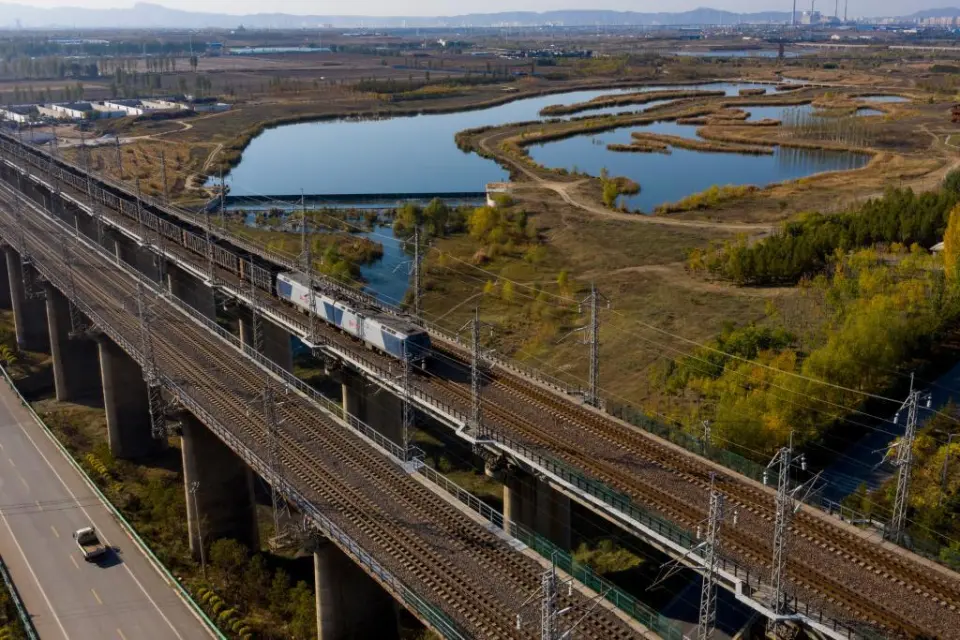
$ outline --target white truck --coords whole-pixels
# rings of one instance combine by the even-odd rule
[[[106,548],[99,539],[93,527],[86,527],[78,530],[73,533],[73,537],[86,561],[91,561],[101,556],[106,552]]]

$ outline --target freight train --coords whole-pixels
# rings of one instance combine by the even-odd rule
[[[276,292],[279,297],[305,312],[314,313],[317,317],[349,334],[369,346],[400,360],[408,360],[421,366],[425,366],[431,345],[430,337],[422,328],[402,318],[385,314],[373,309],[363,309],[332,297],[318,289],[314,290],[312,310],[308,278],[298,273],[278,273],[276,283]]]

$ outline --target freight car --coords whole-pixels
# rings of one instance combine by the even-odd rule
[[[407,360],[424,367],[430,351],[431,344],[429,335],[420,327],[402,318],[385,314],[373,309],[362,309],[337,299],[318,289],[313,293],[313,310],[311,306],[309,283],[305,276],[295,273],[279,273],[277,277],[276,294],[280,297],[306,313],[312,313],[324,321],[338,328],[373,348],[400,360]]]

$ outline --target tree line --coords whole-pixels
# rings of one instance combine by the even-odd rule
[[[839,256],[853,250],[882,243],[929,247],[943,240],[950,210],[960,201],[960,172],[956,171],[948,175],[941,188],[935,191],[918,194],[911,189],[889,188],[883,197],[866,202],[853,211],[834,215],[811,213],[787,223],[774,235],[752,244],[744,238],[713,245],[707,249],[693,249],[688,256],[688,266],[695,271],[706,271],[741,285],[776,285],[795,284],[822,271]]]

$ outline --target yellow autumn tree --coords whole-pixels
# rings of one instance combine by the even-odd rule
[[[946,277],[952,282],[957,282],[960,275],[960,235],[960,205],[957,205],[950,211],[948,223],[944,236],[943,261]]]

